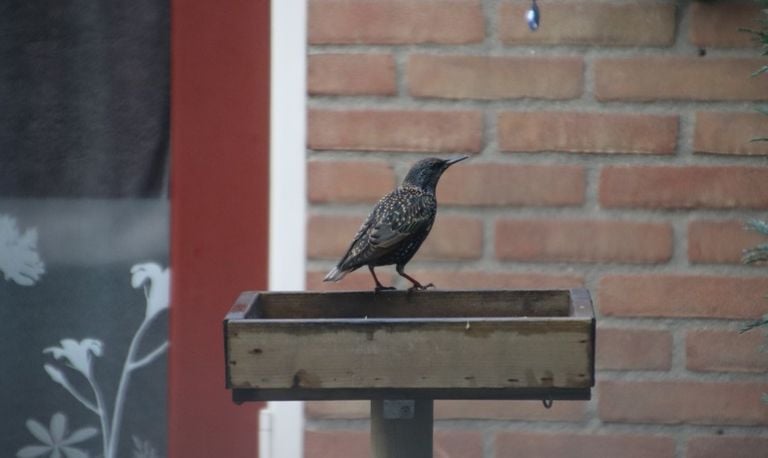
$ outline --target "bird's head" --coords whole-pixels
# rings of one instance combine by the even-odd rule
[[[419,161],[411,167],[403,182],[403,185],[408,185],[417,187],[434,192],[438,182],[443,172],[452,165],[469,157],[466,155],[449,159],[431,158],[424,159]]]

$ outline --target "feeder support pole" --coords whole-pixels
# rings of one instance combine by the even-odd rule
[[[418,400],[371,400],[371,446],[372,458],[433,458],[433,399],[420,399]]]

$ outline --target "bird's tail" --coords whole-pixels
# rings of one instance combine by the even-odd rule
[[[341,280],[345,275],[352,270],[340,270],[338,266],[336,266],[326,275],[323,281],[326,282],[330,281],[335,282]]]

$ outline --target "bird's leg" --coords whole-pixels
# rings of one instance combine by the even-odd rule
[[[369,265],[368,267],[375,281],[376,285],[374,292],[378,292],[384,290],[395,290],[395,287],[386,287],[381,284],[378,279],[375,273],[373,265]]]
[[[397,273],[408,280],[414,284],[408,291],[422,291],[434,286],[434,284],[430,283],[426,285],[423,285],[413,278],[404,272],[404,265],[397,265],[396,268]]]

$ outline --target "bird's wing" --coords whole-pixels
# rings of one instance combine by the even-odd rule
[[[346,253],[336,266],[342,270],[355,269],[387,254],[397,247],[398,243],[423,230],[429,230],[434,219],[435,211],[434,196],[428,195],[420,191],[404,190],[400,188],[384,196],[377,204],[368,216],[353,239]]]
[[[360,264],[354,261],[365,251],[365,243],[367,240],[367,234],[373,224],[376,208],[374,208],[359,228],[346,252],[337,265],[340,268],[348,267],[354,263],[358,268]]]
[[[413,235],[429,229],[435,217],[435,205],[433,196],[423,193],[400,192],[395,194],[391,204],[384,206],[382,211],[375,220],[373,225],[368,232],[368,240],[371,246],[383,250],[393,247],[404,240]]]

